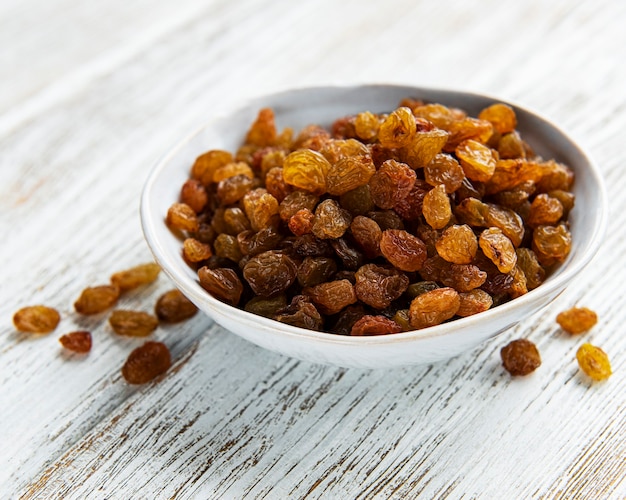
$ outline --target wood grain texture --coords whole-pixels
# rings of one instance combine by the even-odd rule
[[[325,1],[160,2],[111,0],[100,5],[69,0],[7,0],[0,5],[0,234],[0,291],[0,497],[13,498],[626,498],[625,309],[626,212],[623,135],[626,128],[625,3],[614,1],[497,2]],[[380,371],[350,370],[304,363],[268,352],[237,338],[201,315],[182,325],[159,328],[153,337],[170,345],[175,365],[159,382],[135,388],[124,384],[119,371],[127,355],[140,341],[115,337],[106,324],[106,315],[81,319],[71,307],[83,287],[108,281],[111,273],[151,259],[138,220],[138,198],[150,167],[168,146],[220,110],[251,96],[295,86],[373,81],[462,88],[490,93],[527,105],[559,123],[593,155],[605,176],[611,202],[609,229],[599,255],[550,309],[474,350],[449,361],[430,366]],[[565,336],[554,322],[555,313],[576,303],[597,310],[601,321],[584,339],[601,346],[611,355],[614,374],[608,382],[594,385],[578,373],[574,355],[582,339]],[[509,340],[523,336],[535,341],[544,361],[538,372],[524,379],[510,379],[500,366],[499,349]],[[37,337],[16,333],[10,319],[17,308],[36,302],[58,307],[64,320],[53,334]],[[63,354],[57,340],[62,333],[79,328],[92,329],[95,349],[86,357]],[[153,285],[125,297],[119,305],[151,311],[158,296],[172,286],[164,276]]]

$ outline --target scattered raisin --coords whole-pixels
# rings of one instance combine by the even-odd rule
[[[513,376],[524,376],[529,374],[536,370],[541,364],[541,358],[538,350],[534,343],[526,339],[518,339],[511,342],[501,349],[501,357],[504,368]]]
[[[126,270],[115,273],[110,278],[112,285],[118,287],[121,293],[122,293],[153,282],[157,279],[161,269],[159,265],[155,263],[145,263]]]
[[[121,370],[122,375],[127,382],[131,384],[144,384],[152,380],[166,372],[171,367],[171,358],[169,350],[166,345],[160,342],[149,341],[133,350],[129,355]]]
[[[92,337],[90,331],[75,331],[62,335],[59,339],[59,341],[64,348],[77,353],[88,353],[92,347]]]
[[[100,285],[102,286],[89,287],[83,290],[74,304],[74,308],[79,314],[90,315],[101,313],[113,306],[117,301],[120,295],[120,288],[115,285]]]
[[[585,307],[575,307],[568,310],[561,312],[557,315],[556,321],[560,325],[562,329],[571,334],[578,334],[586,332],[592,328],[597,322],[597,314],[593,311]]]
[[[23,332],[38,333],[48,333],[56,329],[60,321],[60,315],[57,310],[43,305],[36,305],[22,308],[15,313],[13,317],[13,322],[16,329]]]
[[[591,378],[596,381],[600,381],[609,378],[612,373],[610,361],[606,353],[600,348],[589,343],[584,343],[577,351],[576,356],[580,369]]]
[[[109,323],[115,332],[120,335],[135,337],[144,337],[149,335],[158,327],[158,320],[156,316],[140,311],[118,309],[112,312],[109,318]]]

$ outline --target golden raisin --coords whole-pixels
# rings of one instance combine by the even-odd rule
[[[131,384],[144,384],[152,380],[166,372],[171,367],[171,356],[169,350],[166,345],[160,342],[149,341],[132,351],[129,355],[121,370],[122,375],[127,382]]]
[[[259,112],[255,121],[251,126],[246,136],[246,143],[255,145],[260,147],[271,146],[275,144],[277,139],[277,133],[275,123],[275,119],[273,110],[269,108],[262,108]]]
[[[497,266],[499,271],[504,274],[509,273],[515,266],[517,262],[517,255],[514,246],[510,239],[506,237],[500,229],[495,227],[486,229],[480,234],[479,241],[479,245],[485,255]]]
[[[109,323],[115,332],[120,335],[135,337],[144,337],[151,334],[158,327],[158,319],[152,315],[141,311],[127,310],[123,310],[119,309],[112,312],[109,318]]]
[[[212,251],[210,245],[201,242],[194,238],[186,238],[183,243],[183,255],[185,259],[189,262],[194,263],[200,262],[207,259],[212,256]]]
[[[466,176],[471,180],[482,182],[488,181],[492,176],[496,167],[496,159],[493,155],[493,151],[488,147],[472,139],[461,142],[456,148],[455,153]]]
[[[457,160],[453,156],[446,154],[437,154],[424,168],[424,174],[426,182],[434,187],[443,184],[447,193],[449,194],[454,192],[461,187],[465,177],[465,173]]]
[[[493,304],[493,298],[486,292],[480,289],[474,289],[467,292],[463,292],[459,293],[460,305],[456,313],[458,316],[465,317],[489,310]]]
[[[591,378],[596,381],[600,381],[609,378],[612,373],[610,361],[606,353],[600,348],[589,343],[584,343],[577,351],[576,356],[580,369]]]
[[[57,310],[43,305],[36,305],[22,308],[15,313],[13,317],[13,322],[16,329],[23,332],[36,333],[49,333],[55,329],[60,321],[60,315]]]
[[[211,150],[198,157],[195,162],[192,168],[191,173],[192,178],[199,180],[204,186],[207,186],[213,182],[213,173],[219,168],[229,163],[233,162],[233,157],[230,152],[221,150]]]
[[[74,304],[75,312],[86,315],[98,314],[112,307],[118,300],[120,293],[120,288],[116,285],[100,285],[102,286],[89,287],[83,290],[81,294]]]
[[[77,353],[88,353],[92,347],[92,337],[90,331],[75,331],[62,335],[59,339],[59,341],[64,348]]]
[[[416,124],[415,119],[410,109],[405,107],[400,107],[388,115],[388,116],[381,124],[378,133],[378,138],[381,145],[387,148],[398,148],[409,145],[412,141],[416,132]]]
[[[541,359],[540,354],[534,343],[526,339],[519,339],[511,342],[501,349],[501,357],[504,368],[513,376],[524,376],[529,374],[536,370],[541,364]]]
[[[357,114],[355,121],[355,132],[360,139],[369,140],[376,138],[380,125],[379,117],[371,112],[367,111]]]
[[[571,249],[572,241],[571,235],[568,229],[562,223],[558,226],[539,226],[533,230],[532,249],[542,265],[549,266],[557,262],[562,262],[568,256]]]
[[[173,229],[195,233],[199,228],[199,223],[196,212],[189,205],[182,203],[174,203],[168,210],[166,218],[166,222],[169,227]]]
[[[541,193],[535,197],[530,206],[530,212],[527,221],[528,226],[532,227],[536,227],[540,225],[556,225],[563,215],[563,207],[561,203],[558,199],[552,197],[545,193]]]
[[[283,175],[285,182],[299,189],[310,192],[316,195],[320,195],[326,192],[327,188],[327,175],[331,166],[327,159],[319,152],[308,149],[301,149],[291,153],[285,158],[283,166]]]
[[[571,334],[578,334],[586,332],[592,328],[597,322],[597,314],[593,311],[585,307],[575,307],[568,310],[561,312],[557,315],[556,321],[560,325],[562,329]]]
[[[478,118],[480,119],[489,121],[497,132],[501,134],[505,134],[514,130],[517,125],[517,121],[515,111],[510,106],[500,103],[496,103],[484,109],[479,113]]]
[[[198,312],[198,308],[181,292],[176,288],[166,292],[159,297],[155,306],[155,313],[160,321],[167,323],[176,323],[187,320],[192,317]]]
[[[432,189],[424,196],[423,203],[423,214],[426,221],[433,229],[442,229],[448,224],[452,215],[450,200],[446,192],[445,186],[442,184]]]
[[[157,279],[161,269],[159,265],[155,263],[145,263],[120,272],[114,273],[110,279],[112,284],[117,287],[122,293],[153,282]]]
[[[475,234],[469,226],[465,224],[463,225],[454,225],[445,229],[435,244],[437,252],[442,258],[449,262],[457,264],[467,264],[471,263],[476,255],[478,248],[478,241]]]
[[[411,327],[417,329],[438,325],[451,318],[456,314],[460,306],[460,300],[459,293],[451,287],[444,287],[425,292],[414,298],[411,302],[409,310]]]

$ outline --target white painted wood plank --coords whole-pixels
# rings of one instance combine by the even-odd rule
[[[624,393],[623,284],[624,222],[623,132],[625,125],[623,84],[624,6],[617,2],[528,2],[512,6],[493,1],[477,4],[449,1],[426,4],[399,0],[387,2],[245,2],[187,6],[170,17],[167,3],[133,2],[100,12],[68,0],[54,4],[78,9],[66,17],[34,0],[22,7],[13,2],[2,6],[42,30],[29,30],[13,54],[43,54],[53,34],[81,14],[90,19],[78,32],[109,33],[120,40],[89,38],[84,47],[71,47],[72,29],[59,39],[54,60],[67,70],[62,79],[52,77],[41,58],[32,69],[33,88],[18,78],[3,80],[8,95],[21,102],[0,117],[0,234],[7,243],[0,246],[2,292],[0,350],[0,401],[2,408],[0,491],[5,497],[78,498],[181,497],[377,497],[436,496],[620,498],[625,495]],[[116,339],[101,320],[80,320],[71,313],[71,304],[84,286],[108,280],[109,273],[149,259],[137,218],[138,196],[149,167],[170,143],[206,119],[216,107],[230,106],[241,98],[294,85],[388,80],[487,91],[530,105],[562,124],[591,149],[606,176],[614,206],[607,241],[598,258],[547,313],[464,356],[440,365],[384,372],[336,369],[301,363],[260,350],[215,327],[203,318],[155,334],[171,346],[178,364],[159,384],[131,389],[120,380],[119,368],[134,342]],[[577,302],[599,312],[600,322],[587,338],[612,353],[615,374],[608,383],[592,387],[577,373],[573,356],[579,342],[560,334],[554,323],[555,311]],[[34,301],[55,304],[65,316],[59,332],[38,340],[13,333],[9,318],[18,307]],[[510,381],[499,365],[498,350],[508,339],[524,335],[538,343],[544,365],[529,379]],[[87,360],[60,355],[56,334],[77,326],[92,327],[96,344]],[[163,277],[158,284],[124,300],[122,304],[147,310],[169,285]],[[0,16],[0,38],[11,32],[4,16]]]

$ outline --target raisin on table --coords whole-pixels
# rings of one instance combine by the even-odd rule
[[[60,321],[60,315],[57,310],[43,305],[36,305],[22,308],[15,313],[13,317],[13,322],[18,331],[33,333],[48,333],[56,329]]]
[[[501,357],[504,368],[513,376],[524,376],[529,374],[536,370],[541,364],[541,358],[539,352],[534,343],[526,339],[518,339],[511,342],[501,349]]]
[[[580,369],[587,375],[594,380],[597,381],[605,380],[611,376],[612,372],[610,361],[606,353],[600,348],[589,343],[584,343],[577,351],[576,356]]]
[[[131,384],[144,384],[167,372],[171,365],[171,356],[169,350],[166,345],[161,342],[150,341],[131,351],[121,370],[122,375],[127,382]]]

